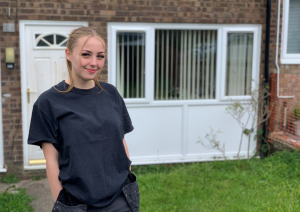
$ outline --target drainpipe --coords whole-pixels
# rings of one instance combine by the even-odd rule
[[[278,53],[279,37],[280,20],[281,3],[281,0],[278,0],[278,9],[277,26],[277,32],[276,36],[277,34],[276,43],[276,50],[275,63],[277,70],[277,98],[294,98],[294,96],[280,96],[279,93],[279,82],[280,76],[279,78],[280,73],[280,69],[278,65]]]
[[[270,24],[271,6],[271,0],[268,0],[267,3],[267,11],[266,24],[266,28],[265,47],[265,71],[264,76],[265,80],[264,82],[264,86],[267,87],[269,83],[269,46],[270,28]],[[264,139],[261,139],[261,145],[260,156],[262,160],[266,155],[265,151],[264,153],[262,146],[266,145],[266,143]],[[263,124],[263,138],[266,138],[267,134],[267,124],[265,121]],[[266,102],[269,102],[269,98],[268,96],[264,98]],[[264,117],[265,120],[267,118],[267,114],[265,114]]]

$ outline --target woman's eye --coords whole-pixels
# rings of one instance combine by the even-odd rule
[[[106,57],[103,55],[98,55],[98,57],[102,59]]]
[[[90,55],[86,53],[83,53],[82,56],[84,57],[88,57]]]

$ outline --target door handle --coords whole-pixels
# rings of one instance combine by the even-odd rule
[[[28,105],[30,102],[30,89],[28,87],[27,92]]]
[[[30,91],[29,87],[27,90],[27,94],[28,104],[30,103],[30,93],[35,93],[37,92]]]

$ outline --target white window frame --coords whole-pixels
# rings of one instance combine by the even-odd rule
[[[109,61],[108,66],[108,82],[116,86],[116,47],[117,49],[116,42],[116,37],[118,32],[140,32],[145,33],[145,58],[151,58],[153,54],[150,53],[154,52],[154,47],[151,46],[151,40],[147,38],[150,38],[152,32],[150,27],[146,27],[141,25],[133,26],[135,25],[126,25],[123,23],[118,24],[114,24],[112,25],[108,24],[108,57]],[[154,68],[154,64],[149,59],[145,60],[145,80],[145,94],[145,98],[128,98],[124,99],[126,103],[149,103],[153,98],[151,100],[151,84],[149,83],[152,76],[150,71]]]
[[[221,59],[222,57],[221,70],[222,75],[221,78],[221,96],[220,100],[222,101],[241,100],[247,100],[251,99],[251,95],[231,96],[227,96],[226,93],[226,82],[227,74],[226,76],[227,48],[228,33],[253,33],[253,45],[252,66],[252,76],[253,81],[251,81],[251,92],[255,89],[257,89],[258,83],[258,79],[260,63],[260,47],[261,41],[260,43],[261,33],[261,27],[253,26],[249,26],[245,27],[225,27],[223,28],[222,47],[222,54]]]
[[[161,23],[127,23],[111,22],[107,24],[108,30],[108,82],[116,86],[116,38],[117,32],[144,32],[145,34],[145,98],[124,98],[125,103],[133,104],[138,103],[164,103],[169,104],[181,102],[186,102],[194,104],[217,104],[221,102],[236,100],[249,100],[251,95],[235,96],[225,96],[226,70],[227,35],[228,32],[249,32],[253,33],[253,53],[252,76],[254,80],[251,84],[251,90],[255,89],[255,81],[258,85],[260,65],[261,30],[262,26],[259,24],[243,24],[239,25],[219,24],[187,24],[167,23],[169,24]],[[217,62],[216,71],[216,92],[215,99],[180,100],[154,100],[155,52],[155,29],[191,30],[217,30],[217,49],[216,64]]]
[[[300,54],[288,54],[287,51],[288,29],[289,11],[290,0],[284,0],[283,3],[283,7],[282,26],[282,30],[281,49],[281,64],[300,64]]]

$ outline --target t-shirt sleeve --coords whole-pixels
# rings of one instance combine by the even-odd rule
[[[131,132],[134,128],[132,124],[132,122],[126,106],[124,100],[115,87],[116,94],[121,108],[121,109],[123,120],[124,135],[125,134]]]
[[[28,139],[28,144],[40,146],[41,150],[42,148],[41,143],[43,142],[52,143],[54,146],[58,151],[60,150],[59,145],[59,143],[57,137],[57,128],[58,130],[57,124],[43,113],[38,106],[36,103],[33,107],[30,125]]]

